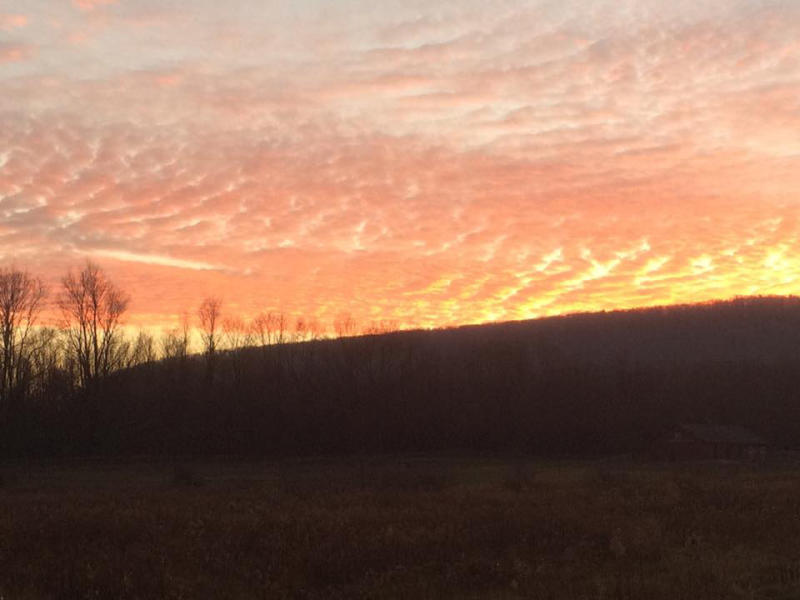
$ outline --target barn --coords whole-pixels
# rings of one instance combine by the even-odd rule
[[[655,453],[658,458],[669,460],[763,460],[766,456],[768,445],[764,439],[743,427],[707,424],[683,424],[675,428],[670,435],[664,437],[656,444]]]

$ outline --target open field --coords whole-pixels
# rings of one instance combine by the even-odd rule
[[[50,464],[0,466],[0,598],[570,598],[597,599],[800,598],[800,469],[720,464],[685,466],[646,465],[621,461],[551,462],[483,458],[374,457],[364,460],[316,460],[257,463],[208,463],[179,466],[143,462],[135,464]]]

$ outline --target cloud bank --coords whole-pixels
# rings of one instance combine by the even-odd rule
[[[270,309],[316,317],[326,323],[345,310],[363,321],[389,318],[405,326],[432,326],[757,294],[798,293],[800,149],[800,6],[784,2],[671,3],[651,1],[498,3],[336,2],[211,3],[81,2],[31,2],[30,13],[0,16],[0,28],[8,32],[0,52],[0,258],[44,273],[52,280],[87,256],[97,260],[134,295],[133,319],[161,321],[197,305],[205,294],[223,294],[229,311],[247,314]]]

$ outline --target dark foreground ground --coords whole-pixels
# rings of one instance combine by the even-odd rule
[[[156,464],[79,466],[75,464],[0,465],[0,599],[72,598],[476,598],[659,599],[800,599],[800,470],[789,467],[712,464],[676,467],[619,462],[552,462],[414,457],[332,461],[320,460],[254,464],[208,463],[178,467]]]

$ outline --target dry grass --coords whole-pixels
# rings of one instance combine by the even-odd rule
[[[191,477],[158,466],[81,469],[12,469],[0,494],[0,598],[521,598],[611,599],[800,598],[800,473],[707,466],[690,470],[628,465],[563,464],[374,459],[366,466],[340,461],[259,465],[195,465],[182,467]]]

